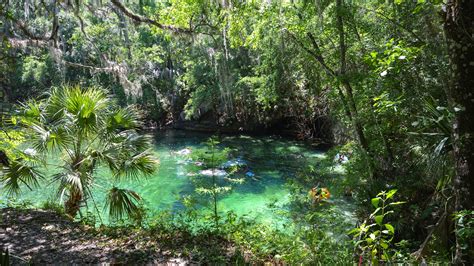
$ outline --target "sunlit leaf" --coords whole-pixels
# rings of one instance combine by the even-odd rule
[[[380,198],[376,197],[377,198],[372,198],[371,201],[372,205],[376,208],[380,207],[379,206],[379,204]]]
[[[382,225],[383,220],[384,216],[385,215],[378,215],[374,217],[375,222],[379,225]]]
[[[393,189],[389,191],[388,190],[386,197],[386,199],[389,199],[393,197],[397,191],[397,189]]]
[[[384,226],[386,227],[389,232],[393,235],[395,231],[394,227],[390,224],[385,224]]]

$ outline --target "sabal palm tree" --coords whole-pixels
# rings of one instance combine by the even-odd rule
[[[156,170],[157,161],[150,150],[152,142],[150,137],[137,132],[141,125],[138,112],[132,107],[120,108],[103,90],[95,88],[64,87],[52,89],[45,100],[29,102],[23,106],[23,122],[26,126],[25,133],[32,150],[29,154],[36,153],[36,157],[40,157],[44,163],[48,154],[54,156],[60,164],[60,170],[49,178],[59,184],[58,197],[66,199],[64,203],[65,212],[74,218],[82,205],[93,197],[91,188],[94,183],[98,167],[104,166],[110,170],[110,176],[116,185],[123,178],[138,178],[144,175],[150,175]],[[119,188],[115,185],[108,191],[105,204],[109,209],[109,215],[113,218],[120,218],[124,215],[129,215],[138,210],[139,195],[131,190]],[[15,192],[19,190],[19,183],[24,183],[30,186],[39,185],[38,179],[42,177],[33,165],[24,163],[32,160],[24,160],[12,163],[18,169],[8,168],[3,178],[5,185],[10,191]]]

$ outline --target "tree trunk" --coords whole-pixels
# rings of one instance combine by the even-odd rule
[[[451,66],[451,83],[447,91],[448,96],[452,107],[455,113],[453,124],[453,135],[454,145],[455,167],[456,173],[453,179],[453,183],[455,196],[455,211],[459,211],[468,209],[472,210],[474,205],[474,38],[474,1],[470,0],[448,0],[446,6],[446,18],[444,26],[447,42],[448,50]],[[469,262],[474,262],[474,258],[470,258],[463,254],[460,244],[460,239],[456,235],[456,252],[454,260],[455,263]]]
[[[353,91],[352,87],[348,81],[344,81],[343,84],[344,89],[345,89],[348,100],[348,106],[351,111],[352,115],[353,122],[356,133],[360,144],[363,149],[367,154],[371,155],[369,145],[364,133],[362,124],[361,124],[356,104],[354,98]]]
[[[68,199],[65,203],[65,210],[66,214],[67,214],[73,218],[76,216],[80,208],[80,204],[82,200],[82,193],[76,189],[72,188],[74,189],[71,189],[70,194]]]
[[[347,103],[352,117],[353,124],[359,143],[364,151],[369,157],[367,163],[370,176],[373,177],[374,173],[374,166],[373,155],[370,150],[369,143],[365,135],[363,126],[360,120],[356,103],[354,96],[354,92],[346,74],[347,70],[347,65],[346,54],[347,48],[345,40],[344,20],[343,15],[345,5],[343,0],[336,0],[336,26],[338,30],[339,36],[340,67],[339,70],[338,77],[341,81],[342,87],[344,88],[347,99]]]
[[[342,86],[345,90],[347,99],[348,106],[352,114],[354,126],[361,146],[367,152],[369,152],[369,147],[363,131],[363,127],[360,123],[356,104],[354,99],[353,90],[351,85],[346,76],[346,70],[347,66],[346,59],[346,53],[347,49],[345,41],[345,36],[343,16],[344,2],[343,0],[337,0],[336,3],[337,8],[336,12],[337,18],[337,27],[339,34],[340,66],[339,73],[339,77],[342,81]]]

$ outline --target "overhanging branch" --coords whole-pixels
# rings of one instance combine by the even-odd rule
[[[293,34],[290,31],[286,30],[286,31],[291,38],[296,43],[303,49],[313,57],[323,68],[329,75],[333,77],[337,77],[336,72],[327,65],[324,59],[321,54],[321,52],[317,43],[313,35],[310,33],[307,34],[309,39],[310,39],[313,46],[314,50],[311,49],[307,47]]]
[[[149,24],[157,27],[161,29],[170,31],[174,33],[180,33],[191,34],[192,30],[162,24],[157,21],[150,18],[139,15],[135,13],[123,5],[120,0],[111,0],[111,3],[121,11],[122,13],[136,22]]]

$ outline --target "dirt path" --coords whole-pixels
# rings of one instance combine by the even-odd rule
[[[159,249],[155,242],[134,234],[112,238],[99,233],[95,230],[87,228],[78,223],[69,220],[51,211],[35,210],[21,210],[9,208],[0,209],[0,248],[8,248],[11,254],[15,256],[11,259],[14,264],[21,264],[31,262],[35,264],[96,264],[100,263],[115,264],[142,264],[165,265],[187,265],[188,263],[185,259],[171,256],[169,251]]]

